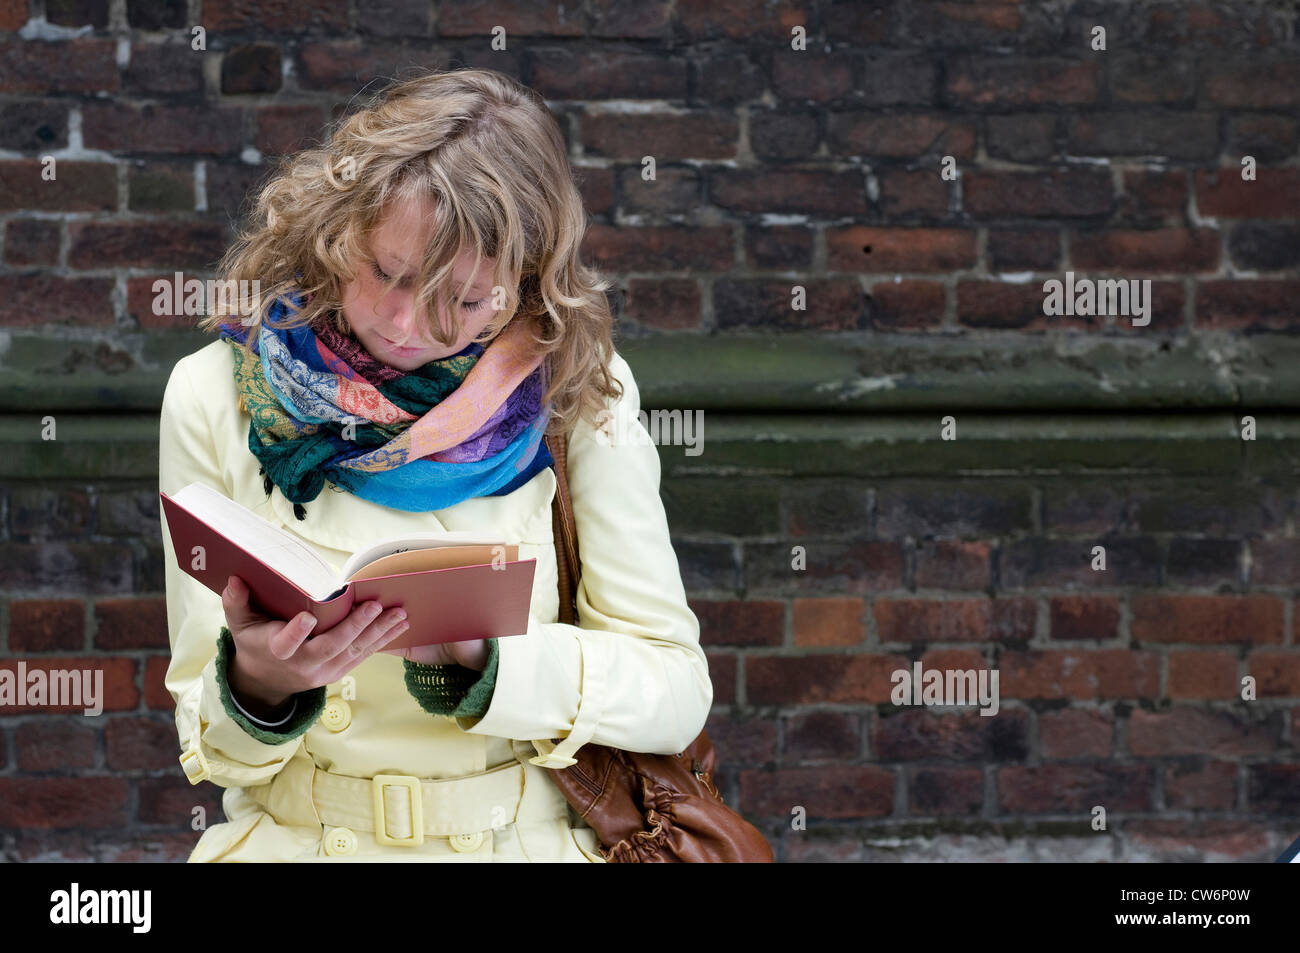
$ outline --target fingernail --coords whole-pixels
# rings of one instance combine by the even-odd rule
[[[402,609],[396,610],[394,615],[397,620],[402,620],[406,619],[406,612]]]

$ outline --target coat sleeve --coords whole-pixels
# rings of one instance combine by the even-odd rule
[[[164,684],[176,702],[175,717],[181,751],[180,764],[192,785],[208,779],[221,787],[256,785],[268,781],[288,762],[300,745],[313,713],[318,716],[325,690],[298,697],[296,724],[288,731],[261,731],[232,708],[223,665],[231,647],[219,652],[225,619],[221,598],[179,568],[164,516],[160,516],[164,553],[167,614],[171,657]],[[208,416],[188,372],[189,357],[175,365],[165,391],[160,417],[159,488],[171,495],[192,482],[202,482],[227,495],[232,495],[222,472]]]
[[[539,622],[531,613],[527,634],[499,639],[496,681],[490,707],[481,718],[457,717],[461,729],[469,732],[532,741],[539,754],[533,763],[559,769],[573,763],[573,752],[588,742],[632,751],[671,754],[683,750],[703,730],[714,696],[695,614],[689,609],[661,498],[659,453],[639,418],[640,394],[627,362],[615,353],[610,369],[623,385],[623,396],[608,403],[599,429],[583,420],[567,438],[568,474],[582,573],[575,597],[581,625]]]

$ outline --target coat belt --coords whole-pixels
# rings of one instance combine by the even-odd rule
[[[398,775],[379,775],[374,778],[357,778],[313,768],[312,797],[317,816],[325,827],[345,827],[359,831],[378,832],[396,840],[406,840],[415,834],[414,818],[422,818],[421,827],[424,835],[449,836],[485,831],[516,821],[524,786],[524,767],[516,761],[479,774],[450,779],[430,780]]]

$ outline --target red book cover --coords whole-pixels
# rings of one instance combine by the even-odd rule
[[[526,633],[536,558],[384,575],[348,582],[325,600],[318,599],[169,496],[159,492],[166,522],[180,568],[218,595],[224,590],[229,576],[236,575],[248,585],[254,604],[270,617],[287,620],[305,609],[319,620],[313,632],[324,632],[344,619],[355,604],[375,599],[386,608],[403,606],[411,627],[385,648],[399,648],[473,639],[503,637]]]

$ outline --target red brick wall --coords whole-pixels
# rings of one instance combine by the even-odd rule
[[[1089,341],[1115,345],[1119,375],[1130,344],[1210,342],[1227,370],[1242,344],[1294,337],[1300,293],[1300,51],[1294,9],[1250,3],[1091,4],[690,0],[553,4],[464,0],[0,0],[0,376],[36,367],[51,406],[84,375],[160,384],[187,330],[150,312],[152,280],[179,270],[206,275],[231,238],[241,204],[275,158],[313,138],[365,87],[408,66],[482,65],[514,75],[547,96],[569,141],[591,221],[586,256],[614,278],[620,335],[680,338],[684,353],[743,333],[902,346],[918,367],[947,368],[953,342]],[[665,472],[664,494],[689,593],[711,658],[723,792],[771,835],[781,859],[1269,859],[1300,832],[1300,641],[1295,600],[1299,562],[1294,464],[1228,475],[1207,456],[1203,474],[1150,462],[1141,477],[1110,460],[1099,475],[995,475],[997,458],[919,482],[904,472],[796,477]],[[140,468],[51,478],[11,469],[0,489],[0,646],[4,662],[103,668],[108,708],[99,719],[48,711],[0,711],[0,852],[17,859],[183,859],[193,842],[192,809],[217,817],[219,790],[184,781],[163,682],[167,653],[156,496],[145,441],[132,448]],[[1040,281],[1068,270],[1152,279],[1157,309],[1140,339],[1125,321],[1044,317]],[[926,667],[998,667],[1003,678],[999,717],[894,707],[887,675],[919,658]],[[950,410],[973,412],[998,374],[966,362],[969,385]],[[1295,395],[1271,403],[1271,426],[1294,426]],[[1089,570],[1085,553],[1106,544],[1112,568],[1104,580]],[[1094,804],[1111,811],[1111,837],[1087,828]],[[648,153],[659,162],[656,188],[643,188],[639,162]],[[1259,701],[1238,701],[1241,676],[1258,677]],[[790,546],[808,546],[808,571],[790,572]],[[1239,414],[1253,409],[1244,390],[1233,403],[1199,407]],[[788,307],[793,282],[808,288],[809,311]],[[1093,24],[1108,27],[1108,51],[1088,49]],[[1161,391],[1142,411],[1188,407]],[[808,51],[790,51],[792,26],[807,27]],[[493,26],[507,27],[508,51],[489,49]],[[39,178],[46,154],[59,156],[56,182]],[[207,51],[190,49],[193,25],[206,28]],[[959,180],[939,176],[942,156],[956,159]],[[1257,179],[1241,181],[1244,155],[1258,160]],[[791,828],[794,807],[807,809],[808,830]]]
[[[781,825],[787,859],[1215,859],[1276,857],[1300,803],[1300,765],[1295,758],[1300,718],[1300,640],[1294,595],[1300,572],[1300,542],[1286,529],[1296,512],[1295,483],[1158,479],[1098,486],[1076,479],[965,478],[960,484],[846,480],[768,483],[786,513],[766,526],[709,526],[737,541],[678,543],[688,582],[700,590],[726,589],[738,575],[746,598],[693,598],[709,652],[718,710],[708,728],[728,760],[724,781],[744,812]],[[1001,705],[997,716],[892,704],[890,673],[920,660],[925,669],[998,669]],[[898,830],[941,839],[939,848],[872,844]],[[1112,838],[1091,834],[1086,823],[1093,805],[1105,806]],[[807,575],[788,572],[791,543],[808,549]],[[810,836],[790,829],[791,807],[803,804],[810,818]],[[760,497],[763,485],[730,486],[719,480],[719,494]],[[1107,571],[1090,569],[1092,546],[1106,546]],[[1241,677],[1257,679],[1257,701],[1241,701]],[[671,505],[677,486],[664,488],[680,527],[691,511]]]
[[[209,784],[192,787],[179,771],[172,699],[163,684],[169,655],[155,486],[123,490],[121,482],[39,489],[21,484],[6,489],[6,534],[0,548],[0,570],[6,581],[6,649],[0,667],[15,670],[20,659],[31,668],[103,671],[103,714],[92,718],[66,708],[5,708],[0,719],[0,825],[10,859],[131,860],[184,859],[198,837],[190,828],[196,806],[205,809],[207,824],[220,819],[220,790]]]

